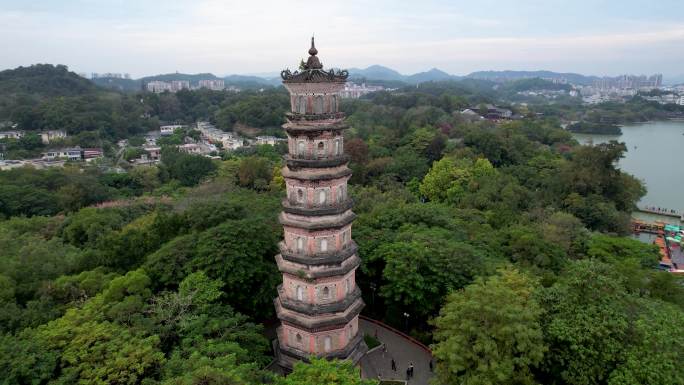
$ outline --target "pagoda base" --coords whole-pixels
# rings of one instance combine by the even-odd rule
[[[281,370],[286,374],[290,373],[295,363],[300,361],[309,362],[309,357],[293,349],[281,348],[277,338],[272,341],[272,346],[275,353],[275,361]],[[330,360],[333,359],[347,359],[352,361],[354,365],[357,365],[363,356],[368,352],[368,348],[365,343],[362,337],[356,339],[355,337],[354,346],[349,349],[346,357],[341,357],[333,353],[322,357]]]

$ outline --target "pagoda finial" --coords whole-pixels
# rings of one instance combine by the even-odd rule
[[[311,43],[311,47],[308,52],[309,54],[313,56],[317,55],[318,52],[315,46],[314,37],[312,34]]]
[[[306,71],[307,70],[322,69],[323,67],[320,61],[316,55],[317,55],[318,51],[315,46],[314,38],[312,35],[311,42],[311,47],[308,52],[310,55],[305,66]]]

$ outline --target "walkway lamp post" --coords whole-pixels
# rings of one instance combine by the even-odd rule
[[[372,304],[374,307],[374,295],[377,287],[375,283],[373,282],[371,282],[369,286],[371,290],[372,296]]]
[[[404,312],[403,315],[405,318],[405,328],[407,334],[408,332],[408,325],[410,314],[406,312]]]

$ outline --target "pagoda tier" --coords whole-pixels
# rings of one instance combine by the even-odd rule
[[[282,71],[283,83],[290,93],[291,110],[283,127],[288,137],[288,153],[284,158],[282,173],[287,188],[279,220],[283,227],[284,239],[279,245],[280,252],[275,258],[283,279],[274,302],[276,313],[281,322],[276,349],[278,362],[287,370],[298,360],[306,360],[311,356],[347,359],[357,362],[367,349],[358,328],[358,317],[364,305],[360,290],[356,284],[355,273],[361,262],[357,254],[357,246],[351,237],[351,228],[355,215],[352,211],[353,202],[348,195],[347,186],[352,171],[347,167],[350,158],[344,153],[343,130],[347,128],[343,113],[339,112],[339,95],[346,80],[346,71],[323,71],[312,40],[309,59],[301,72]]]

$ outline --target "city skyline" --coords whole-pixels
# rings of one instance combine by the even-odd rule
[[[458,4],[437,0],[405,4],[382,1],[367,4],[357,1],[338,3],[283,2],[269,1],[244,2],[205,0],[196,2],[155,0],[146,2],[85,0],[61,2],[42,0],[29,3],[0,0],[0,22],[5,32],[0,39],[8,54],[0,58],[0,68],[5,69],[37,63],[65,64],[75,72],[128,72],[134,77],[172,72],[193,73],[211,72],[217,75],[272,73],[286,67],[295,68],[290,52],[299,52],[305,58],[308,39],[314,32],[325,60],[342,66],[364,68],[377,63],[407,74],[438,68],[452,74],[461,75],[480,70],[545,70],[603,76],[613,76],[625,73],[641,74],[662,73],[666,79],[684,77],[684,22],[678,15],[684,14],[684,4],[667,0],[654,5],[643,1],[604,1],[597,5],[587,1],[568,3],[560,1],[481,2],[477,4]],[[292,23],[295,18],[306,22]]]

